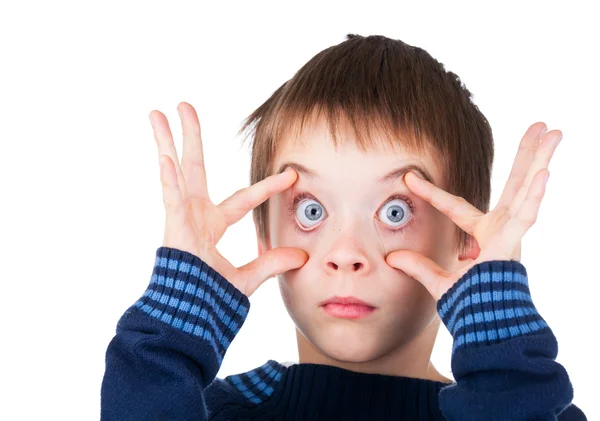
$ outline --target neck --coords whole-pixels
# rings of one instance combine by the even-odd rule
[[[337,360],[329,356],[317,348],[296,328],[296,334],[298,347],[299,363],[308,363],[334,366],[355,372],[379,374],[417,378],[450,383],[454,381],[441,375],[431,363],[430,358],[441,320],[436,316],[432,321],[420,334],[401,346],[388,353],[371,360],[362,362],[352,362]]]

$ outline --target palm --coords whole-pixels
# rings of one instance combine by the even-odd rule
[[[186,224],[186,229],[182,230],[182,234],[179,238],[186,242],[190,246],[190,250],[204,250],[205,262],[214,267],[219,267],[221,271],[226,273],[220,273],[226,278],[234,272],[235,268],[217,251],[216,246],[224,234],[227,228],[225,214],[215,205],[210,200],[198,198],[191,198],[187,201]],[[215,266],[214,259],[222,259],[222,264]]]
[[[458,270],[453,273],[449,273],[446,277],[441,278],[436,291],[435,296],[440,297],[456,283],[466,272],[479,263],[486,261],[497,260],[520,260],[520,240],[516,246],[508,244],[505,237],[502,233],[502,228],[511,217],[502,209],[496,208],[495,209],[476,218],[476,220],[473,230],[473,236],[477,241],[480,251],[476,259],[468,262]]]

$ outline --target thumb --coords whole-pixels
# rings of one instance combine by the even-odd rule
[[[249,296],[264,282],[268,279],[289,270],[302,267],[308,259],[308,254],[302,249],[290,247],[280,247],[268,250],[254,260],[239,268],[240,276],[245,277],[247,281],[247,288],[246,295]]]
[[[387,255],[386,261],[389,265],[404,272],[422,284],[437,301],[444,294],[440,294],[440,286],[447,282],[450,274],[429,258],[417,252],[410,250],[398,250]]]

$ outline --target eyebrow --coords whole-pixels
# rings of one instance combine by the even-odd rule
[[[433,178],[425,168],[416,164],[410,164],[395,169],[383,176],[377,179],[378,182],[390,182],[402,177],[408,172],[414,172],[420,175],[422,178],[435,185]],[[315,171],[310,169],[303,165],[289,161],[282,164],[277,172],[278,175],[283,172],[289,166],[299,173],[311,178],[320,178],[319,174]]]

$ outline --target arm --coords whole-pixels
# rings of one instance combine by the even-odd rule
[[[438,313],[453,336],[452,369],[458,383],[440,390],[440,406],[448,420],[532,420],[577,420],[577,412],[571,403],[573,391],[566,369],[555,361],[558,350],[556,338],[531,301],[525,268],[520,262],[522,237],[536,221],[549,177],[548,165],[563,135],[559,130],[547,132],[545,123],[533,123],[522,137],[508,181],[497,204],[491,211],[483,211],[464,198],[452,194],[411,172],[404,176],[405,183],[411,191],[428,202],[469,235],[467,242],[460,244],[463,266],[452,265],[450,272],[427,256],[409,249],[401,249],[388,254],[386,261],[393,267],[403,271],[423,284],[438,303]]]
[[[157,251],[153,275],[146,291],[140,299],[128,309],[118,322],[115,336],[109,344],[106,354],[106,369],[101,388],[101,417],[103,421],[119,420],[206,420],[212,404],[220,405],[218,396],[206,403],[205,389],[214,380],[229,345],[245,321],[250,305],[248,298],[266,279],[303,266],[309,257],[303,250],[291,247],[271,248],[244,266],[236,268],[220,254],[216,246],[226,229],[271,196],[289,188],[297,178],[296,172],[290,169],[237,191],[218,205],[213,204],[208,195],[200,125],[195,109],[184,101],[178,105],[183,131],[184,146],[181,167],[166,116],[155,109],[149,115],[159,152],[160,171],[166,217],[163,244]]]
[[[157,249],[151,281],[142,297],[124,313],[117,325],[116,334],[108,346],[106,354],[106,369],[101,388],[101,417],[102,421],[183,420],[206,420],[208,415],[203,392],[216,376],[227,348],[245,321],[250,305],[248,298],[206,263],[193,254],[173,248],[161,247]]]
[[[540,315],[532,302],[525,268],[520,262],[512,260],[497,260],[478,263],[467,272],[439,300],[437,306],[439,315],[453,337],[452,368],[456,383],[441,390],[439,398],[441,410],[448,420],[509,420],[514,421],[571,420],[586,419],[560,416],[573,399],[573,388],[565,368],[555,361],[558,351],[557,340],[548,325]],[[571,408],[563,414],[573,413]]]

